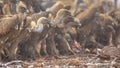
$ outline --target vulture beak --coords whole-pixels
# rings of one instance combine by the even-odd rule
[[[48,25],[46,26],[51,27],[51,24],[49,20],[45,20],[44,22],[40,22],[44,25]]]
[[[48,20],[43,21],[45,22],[40,22],[43,24],[50,24],[50,21]]]
[[[46,18],[45,17],[41,17],[37,22],[38,25],[41,24],[45,25],[48,24],[50,25],[50,21]]]
[[[70,24],[70,26],[72,26],[72,27],[80,27],[81,26],[81,23],[78,22],[74,20],[74,17],[72,21],[71,18],[68,20],[68,23],[67,23],[68,25]],[[71,20],[71,21],[70,20]],[[70,21],[70,22],[69,22]]]
[[[73,26],[77,27],[81,27],[82,24],[75,21],[73,24]]]

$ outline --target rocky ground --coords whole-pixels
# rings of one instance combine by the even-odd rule
[[[5,63],[1,63],[0,66],[0,68],[120,68],[120,62],[118,59],[117,61],[113,59],[114,60],[109,61],[111,60],[107,61],[108,60],[102,60],[97,57],[93,54],[83,54],[85,55],[81,55],[73,56],[74,55],[69,56],[65,56],[53,57],[39,58],[34,61],[25,61],[17,60]]]

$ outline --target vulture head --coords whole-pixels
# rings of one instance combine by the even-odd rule
[[[42,17],[38,19],[37,23],[33,22],[31,22],[31,24],[33,27],[33,29],[31,29],[35,32],[37,32],[41,33],[45,27],[49,27],[50,25],[50,20],[49,22],[48,18]]]
[[[116,26],[118,23],[110,16],[106,14],[100,14],[99,13],[98,18],[99,23],[97,23],[104,26],[105,25]]]
[[[114,10],[113,10],[110,12],[108,14],[117,21],[118,21],[119,24],[120,20],[120,9],[116,9]]]
[[[79,25],[79,23],[75,22],[74,18],[69,11],[70,10],[64,9],[60,9],[57,13],[56,17],[55,18],[52,23],[53,24],[58,26],[59,27],[64,27],[68,26],[71,27],[75,25]]]
[[[27,12],[27,6],[21,1],[20,0],[16,7],[16,12],[18,13],[22,13]]]

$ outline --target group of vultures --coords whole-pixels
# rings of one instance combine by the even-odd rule
[[[120,57],[120,23],[119,25],[120,19],[120,10],[117,6],[117,0],[66,0],[0,0],[0,61],[22,60],[33,60],[37,58],[49,56],[56,57],[60,58],[58,57],[61,55],[72,55],[77,56],[75,55],[89,53],[95,54],[99,57],[103,58],[107,58],[111,59],[115,58],[119,59]]]

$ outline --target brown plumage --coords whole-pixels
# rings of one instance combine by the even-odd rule
[[[58,47],[61,54],[66,54],[67,53],[74,54],[75,56],[75,54],[71,48],[66,38],[65,37],[65,32],[66,34],[75,23],[73,18],[71,14],[68,10],[64,9],[60,9],[57,13],[55,18],[52,24],[57,24],[57,28],[55,28],[56,32],[58,35],[55,36],[59,36],[61,37],[59,38],[56,37],[57,41],[55,42],[58,43],[57,46]],[[65,27],[65,25],[66,25],[66,26]],[[56,31],[56,29],[57,29],[57,30]]]
[[[108,14],[119,23],[120,21],[120,10],[118,9],[114,9],[116,10],[113,10],[110,12]]]
[[[22,0],[26,5],[30,13],[37,13],[41,11],[45,11],[45,10],[39,2],[38,0],[28,0],[30,1],[26,0]]]
[[[84,3],[89,6],[90,5],[96,0],[83,0]]]
[[[65,6],[68,5],[72,5],[73,3],[73,1],[71,0],[56,0],[62,2]]]
[[[37,24],[38,19],[42,17],[44,17],[48,18],[49,12],[39,12],[41,13],[36,13],[28,15],[23,13],[19,14],[19,15],[22,21],[23,20],[24,21],[22,25],[23,27],[21,28],[26,28],[30,29],[33,28],[33,25]]]
[[[5,2],[7,3],[4,3],[2,10],[3,14],[6,15],[11,15],[11,13],[10,2]]]
[[[87,40],[87,38],[89,37],[90,33],[92,33],[92,30],[95,29],[92,27],[97,26],[95,25],[96,24],[96,20],[95,20],[96,16],[100,15],[96,13],[98,8],[100,8],[99,6],[101,5],[102,2],[103,2],[103,0],[100,0],[100,1],[95,1],[93,4],[90,5],[86,10],[84,10],[85,11],[79,14],[77,17],[77,18],[79,18],[79,21],[81,23],[81,28],[78,29],[78,32],[79,32],[79,40],[83,46],[84,45],[86,41],[85,40]],[[94,35],[94,32],[93,32]],[[86,38],[86,39],[85,39]]]
[[[64,5],[62,2],[59,1],[55,3],[52,7],[47,10],[47,11],[52,12],[55,17],[56,15],[56,13],[65,6]]]
[[[114,43],[114,39],[115,33],[116,32],[114,28],[114,26],[118,25],[117,24],[115,20],[109,16],[104,14],[100,14],[98,19],[97,22],[98,22],[97,25],[98,23],[97,27],[99,28],[96,28],[96,33],[95,31],[96,36],[96,40],[102,44],[105,45],[109,45],[111,42],[113,44]],[[100,42],[100,40],[101,40],[101,41]]]
[[[0,24],[0,33],[1,35],[6,33],[9,32],[12,28],[16,28],[15,27],[20,21],[17,15],[14,16],[5,18],[2,18],[0,21],[1,26]]]
[[[71,14],[67,9],[61,9],[57,12],[55,19],[53,20],[53,22],[52,22],[53,24],[58,24],[59,26],[60,24],[63,25],[63,24],[67,24],[67,22],[65,22],[66,20],[69,21],[70,19],[69,20],[67,20],[68,18],[65,17],[68,17],[71,18],[71,20],[73,21]],[[66,18],[66,19],[65,18]],[[63,20],[63,21],[62,21]]]
[[[87,23],[88,23],[93,20],[96,14],[97,10],[97,9],[99,6],[103,1],[101,0],[100,1],[96,1],[87,8],[89,9],[87,9],[83,12],[81,14],[80,13],[78,17],[80,22],[81,24],[82,22],[82,26],[83,25]]]
[[[46,38],[46,36],[49,32],[50,29],[48,25],[49,21],[47,18],[41,17],[43,18],[39,18],[38,22],[37,20],[37,25],[35,26],[34,27],[30,33],[30,36],[27,41],[21,43],[19,49],[19,54],[24,57],[27,58],[35,59],[36,57],[40,57],[41,43],[44,38]]]
[[[2,17],[3,13],[2,9],[3,5],[3,3],[0,3],[0,16],[1,14],[0,19]]]
[[[19,31],[15,29],[11,29],[10,32],[9,32],[6,34],[0,37],[0,42],[1,40],[0,44],[1,50],[0,48],[0,53],[1,55],[0,56],[3,58],[0,60],[5,61],[9,61],[17,59],[18,55],[17,53],[18,49],[18,45],[22,42],[27,40],[30,36],[31,35],[29,35],[27,30]]]
[[[42,11],[44,12],[35,13],[30,15],[30,16],[32,20],[33,21],[37,22],[38,19],[42,17],[44,17],[48,18],[49,12]]]
[[[56,33],[54,29],[49,33],[48,32],[48,37],[46,39],[47,43],[46,41],[47,48],[46,46],[48,54],[53,56],[58,55],[59,55],[59,51],[57,50],[56,45],[54,38],[55,38],[55,33]]]
[[[114,4],[112,0],[107,0],[103,1],[100,5],[98,9],[97,7],[98,12],[102,13],[106,13],[114,9]]]
[[[27,12],[27,6],[21,1],[20,0],[16,7],[16,12],[19,13],[23,13]]]
[[[90,48],[92,50],[95,48],[102,48],[107,45],[112,44],[114,44],[114,39],[115,31],[114,26],[117,25],[117,24],[113,18],[105,14],[98,14],[98,16],[95,16],[94,20],[88,24],[87,24],[84,26],[78,29],[79,35],[79,41],[84,48],[85,45],[85,48]]]

